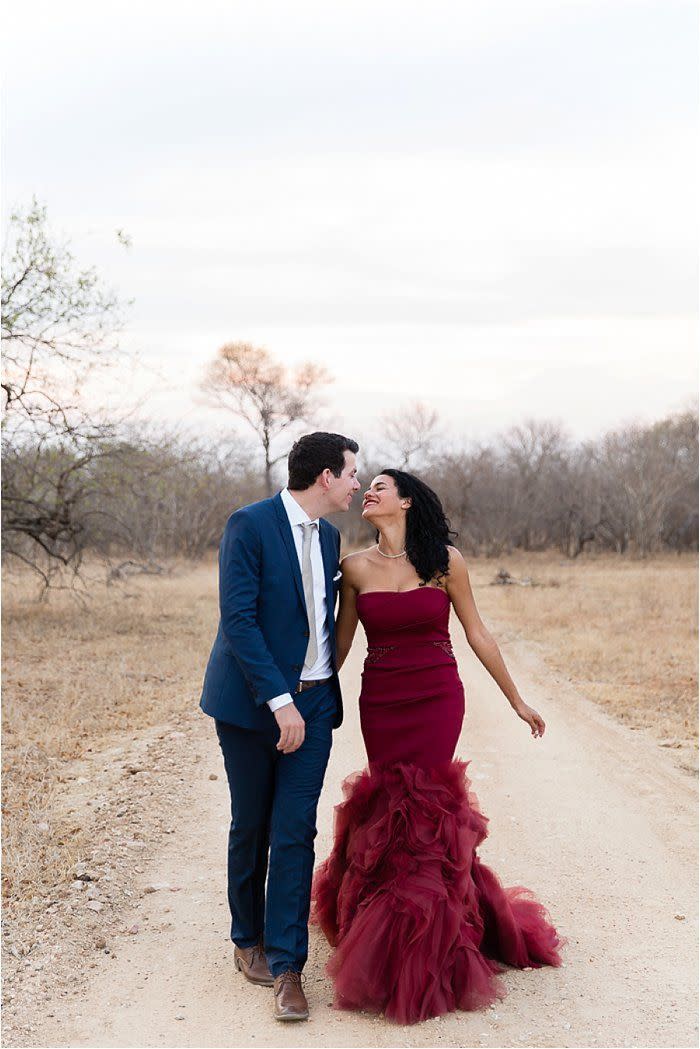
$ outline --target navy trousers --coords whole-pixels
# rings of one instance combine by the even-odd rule
[[[274,718],[269,732],[246,729],[216,720],[216,729],[223,755],[231,796],[231,820],[228,845],[228,897],[231,914],[231,939],[241,948],[262,942],[273,977],[288,969],[302,971],[308,955],[308,930],[317,806],[330,753],[336,705],[334,689],[323,683],[293,697],[306,725],[304,743],[295,753],[283,754],[275,748],[280,734]]]

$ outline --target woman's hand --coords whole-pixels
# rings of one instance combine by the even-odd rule
[[[536,738],[540,737],[544,734],[545,728],[545,723],[541,716],[533,708],[522,702],[513,708],[518,716],[523,720],[530,725],[532,735]]]

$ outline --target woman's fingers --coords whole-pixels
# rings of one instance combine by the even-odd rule
[[[537,737],[542,736],[545,730],[545,722],[537,712],[533,711],[530,721],[533,735]]]

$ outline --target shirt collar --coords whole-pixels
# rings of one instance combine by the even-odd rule
[[[291,525],[293,526],[308,522],[313,520],[319,526],[319,518],[311,519],[297,501],[293,497],[288,488],[285,487],[280,494]]]

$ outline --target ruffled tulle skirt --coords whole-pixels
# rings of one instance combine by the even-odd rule
[[[558,948],[563,943],[544,908],[525,887],[504,888],[495,873],[479,860],[476,850],[487,834],[487,819],[480,811],[466,776],[466,763],[456,760],[429,770],[412,765],[374,766],[347,779],[343,785],[345,800],[336,807],[335,834],[331,855],[314,873],[311,920],[319,925],[335,950],[327,966],[335,988],[335,1007],[377,1012],[398,1023],[412,1023],[459,1009],[472,1010],[486,1006],[506,993],[497,975],[505,965],[522,968],[561,964]]]

